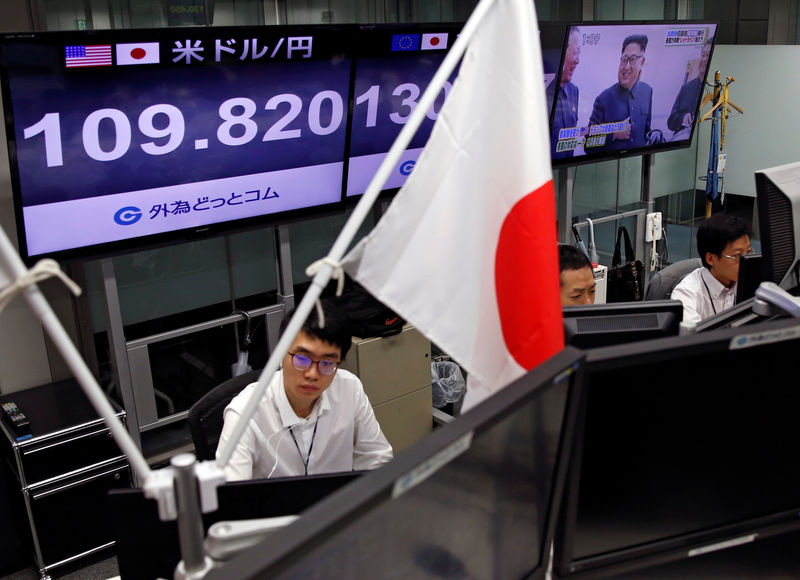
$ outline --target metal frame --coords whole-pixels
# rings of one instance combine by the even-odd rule
[[[123,405],[127,413],[127,428],[137,446],[141,449],[141,433],[185,419],[189,411],[180,411],[159,419],[156,406],[156,397],[167,398],[153,385],[149,347],[164,341],[239,322],[243,317],[238,313],[130,341],[125,340],[117,282],[112,258],[100,260],[103,283],[111,362],[114,379],[120,390]],[[279,326],[285,312],[294,307],[294,297],[288,224],[274,227],[276,255],[274,264],[278,282],[278,304],[258,308],[245,312],[251,317],[265,315],[265,330],[270,353],[274,348],[279,336]]]
[[[653,155],[643,155],[642,162],[640,188],[640,202],[644,207],[637,209],[592,219],[593,224],[619,220],[629,217],[636,217],[636,232],[634,245],[637,256],[644,256],[642,261],[645,265],[650,263],[652,249],[645,241],[646,216],[653,211],[655,206],[651,186],[651,171],[654,160]],[[559,169],[558,180],[558,205],[557,209],[558,231],[558,238],[560,242],[568,243],[572,235],[572,227],[582,228],[589,226],[587,221],[572,223],[572,201],[576,170],[575,165]],[[645,275],[645,293],[650,279]]]

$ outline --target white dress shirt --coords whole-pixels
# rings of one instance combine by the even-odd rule
[[[308,418],[300,418],[295,414],[286,395],[283,384],[283,371],[277,371],[270,381],[259,405],[237,445],[225,469],[228,481],[351,471],[375,468],[392,459],[392,449],[381,430],[360,380],[350,372],[339,368],[330,386],[320,396]],[[256,384],[249,385],[231,401],[224,411],[224,424],[217,450],[218,455],[228,440]]]
[[[734,306],[736,294],[736,284],[729,288],[726,287],[715,278],[706,267],[701,266],[684,277],[673,289],[670,297],[681,301],[683,305],[683,323],[696,324],[705,319]]]

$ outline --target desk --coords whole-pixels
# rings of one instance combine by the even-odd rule
[[[131,486],[130,467],[114,441],[109,430],[91,406],[77,382],[70,379],[0,396],[0,403],[14,401],[31,421],[29,438],[18,440],[18,436],[4,420],[0,421],[2,456],[12,472],[12,484],[16,489],[8,490],[15,504],[18,529],[27,529],[35,562],[43,578],[47,578],[51,569],[112,546],[112,537],[103,506],[108,489]],[[117,417],[124,421],[125,411],[118,410]]]

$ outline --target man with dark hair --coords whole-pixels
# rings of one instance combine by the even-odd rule
[[[747,222],[741,218],[725,214],[716,214],[704,220],[700,225],[697,232],[697,249],[703,265],[683,278],[672,291],[670,298],[680,300],[684,305],[683,322],[691,324],[695,324],[734,305],[738,278],[739,262],[742,255],[751,254],[750,228]]]
[[[646,35],[631,35],[624,39],[618,70],[618,82],[602,92],[595,99],[592,113],[589,120],[589,129],[585,146],[587,150],[593,147],[604,150],[619,150],[645,146],[650,132],[652,100],[652,87],[638,79],[645,61],[645,55],[648,39]]]
[[[589,304],[594,304],[596,284],[591,263],[585,253],[578,248],[570,245],[562,244],[559,248],[559,254],[561,297],[562,306]]]
[[[338,367],[350,348],[351,332],[347,320],[328,301],[322,301],[325,327],[320,328],[316,310],[312,312],[295,338],[283,361],[282,368],[273,375],[255,413],[239,441],[225,471],[229,481],[235,480],[290,476],[372,469],[392,459],[392,449],[382,432],[360,381],[355,375]],[[255,383],[248,386],[226,407],[218,454],[230,437],[255,387]],[[291,316],[291,311],[282,322],[281,332],[285,331]]]
[[[684,83],[675,99],[672,109],[667,121],[668,128],[677,133],[690,128],[695,120],[695,115],[702,91],[713,42],[713,37],[709,37],[701,49],[701,55],[697,62],[696,75],[691,78]]]

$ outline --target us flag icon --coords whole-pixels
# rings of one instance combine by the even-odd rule
[[[160,62],[159,47],[159,42],[153,42],[151,43],[124,43],[116,45],[116,65],[156,64]]]
[[[112,64],[111,59],[111,45],[72,45],[70,46],[65,46],[65,64],[67,68],[80,67],[109,66]]]

